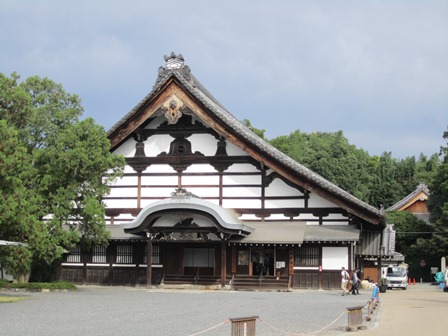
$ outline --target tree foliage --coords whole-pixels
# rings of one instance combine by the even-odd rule
[[[431,239],[419,239],[417,243],[420,248],[431,252],[432,256],[439,256],[448,255],[448,131],[445,131],[443,137],[447,142],[447,146],[440,149],[440,153],[443,157],[443,160],[433,177],[430,187],[431,194],[428,202],[428,206],[430,213],[430,219],[433,224],[434,232]]]
[[[0,262],[15,276],[29,272],[31,265],[43,262],[49,264],[61,257],[64,250],[71,247],[80,240],[86,245],[107,244],[109,233],[105,230],[103,196],[108,193],[108,184],[121,174],[124,166],[124,158],[109,153],[109,142],[103,128],[90,119],[79,120],[83,110],[79,97],[65,92],[62,86],[46,78],[31,77],[20,83],[18,74],[12,74],[10,78],[0,73],[0,239],[24,242],[28,244],[28,248],[3,247],[0,254]]]
[[[422,154],[418,159],[411,157],[400,160],[393,158],[391,152],[385,152],[380,156],[371,156],[365,151],[349,143],[341,131],[333,133],[317,132],[308,134],[297,130],[286,136],[282,135],[269,141],[272,145],[289,156],[358,198],[378,208],[381,207],[388,208],[414,190],[417,185],[422,182],[429,184],[439,164],[438,154],[434,154],[428,159]]]

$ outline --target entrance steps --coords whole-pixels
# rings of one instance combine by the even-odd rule
[[[235,275],[233,279],[230,287],[235,290],[251,290],[264,291],[289,291],[289,277],[282,277],[278,278],[274,276],[262,276],[260,279],[260,276],[239,275]]]
[[[204,275],[197,276],[191,275],[170,275],[166,274],[158,288],[173,289],[217,289],[221,288],[221,280],[220,276]]]

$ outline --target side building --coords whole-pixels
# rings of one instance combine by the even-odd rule
[[[382,232],[385,226],[383,212],[361,201],[285,155],[256,135],[223,107],[193,75],[181,56],[173,53],[165,57],[166,65],[160,68],[154,87],[144,99],[108,131],[112,153],[125,156],[127,163],[124,176],[111,187],[111,193],[103,199],[107,206],[106,223],[113,236],[108,247],[96,247],[89,251],[82,251],[80,247],[71,252],[61,267],[59,278],[77,283],[95,284],[160,286],[191,285],[219,288],[340,288],[340,267],[377,274]],[[275,123],[275,113],[270,116]]]

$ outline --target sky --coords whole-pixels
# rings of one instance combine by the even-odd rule
[[[248,119],[254,127],[265,130],[265,136],[270,139],[299,130],[303,132],[342,132],[349,142],[373,155],[391,152],[393,157],[400,159],[411,156],[432,155],[448,144],[442,137],[448,126],[448,0],[337,0],[279,0],[275,1],[255,0],[200,1],[117,0],[0,0],[0,72],[8,76],[15,71],[24,79],[31,76],[46,77],[62,85],[67,92],[80,96],[85,110],[83,116],[91,118],[108,130],[143,99],[152,90],[160,66],[165,66],[164,56],[173,52],[182,54],[195,77],[239,120]]]

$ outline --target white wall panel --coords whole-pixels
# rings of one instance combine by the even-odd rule
[[[213,185],[217,187],[219,186],[219,176],[215,175],[211,176],[212,175],[203,175],[201,176],[182,176],[182,184],[185,185]]]
[[[177,186],[178,177],[176,176],[144,176],[144,174],[141,178],[141,184],[144,185],[154,185],[158,186],[163,185],[172,185]]]
[[[234,200],[230,199],[230,200],[225,199],[224,201],[223,199],[223,207],[228,208],[261,208],[261,201],[259,200],[243,200],[237,199],[239,200]]]
[[[327,270],[340,270],[343,266],[348,270],[349,251],[348,247],[322,247],[322,269]]]
[[[133,208],[137,207],[137,201],[136,199],[130,200],[116,199],[104,199],[103,201],[106,205],[107,208]]]
[[[158,155],[162,152],[166,152],[167,153],[169,152],[170,144],[174,139],[174,138],[168,135],[154,135],[150,137],[144,142],[145,146],[145,155],[149,157],[157,156]]]
[[[133,138],[129,138],[131,139],[126,140],[123,144],[113,151],[112,153],[118,155],[122,155],[125,157],[133,157],[135,153],[135,145],[136,143],[134,139]]]
[[[299,190],[288,185],[282,180],[278,178],[276,178],[265,190],[266,197],[267,196],[303,196],[303,194]]]
[[[127,165],[126,165],[124,169],[124,173],[135,174],[136,172],[131,166]]]
[[[108,196],[109,197],[137,197],[137,188],[111,188],[110,192]]]
[[[141,193],[142,191],[142,197],[152,197],[163,198],[167,198],[171,197],[171,193],[175,192],[176,187],[156,187],[152,188],[142,188]]]
[[[294,199],[296,200],[266,200],[265,203],[265,207],[267,208],[271,208],[290,207],[302,207],[305,205],[304,204],[303,200],[299,199]]]
[[[170,166],[169,165],[153,164],[154,165],[150,165],[143,173],[176,173],[176,171]]]
[[[248,175],[244,176],[240,175],[227,175],[223,176],[223,184],[226,185],[233,185],[250,184],[261,185],[261,176],[259,175]]]
[[[261,197],[261,188],[242,188],[236,187],[232,188],[228,187],[224,187],[223,190],[223,197]]]
[[[124,176],[121,178],[116,180],[114,184],[113,185],[117,186],[128,185],[137,186],[138,181],[137,176]]]
[[[205,155],[206,156],[214,156],[217,150],[217,146],[218,140],[213,136],[209,134],[194,134],[188,138],[186,139],[191,142],[192,146],[192,151],[193,153],[197,151]]]
[[[226,171],[226,173],[228,172],[235,173],[239,173],[243,172],[248,173],[260,173],[260,171],[253,165],[248,163],[246,164],[242,163],[244,164],[234,164],[229,167]]]
[[[229,156],[231,155],[236,156],[243,156],[248,155],[247,152],[244,151],[238,147],[228,141],[225,142],[227,142],[226,151]]]
[[[190,166],[183,172],[188,173],[218,173],[214,167],[210,165],[206,164],[195,164]]]
[[[210,188],[204,187],[206,188],[200,187],[193,187],[191,186],[185,189],[188,189],[186,190],[201,198],[211,197],[218,198],[219,196],[219,189],[217,188]]]
[[[314,193],[311,193],[310,195],[309,202],[308,200],[309,207],[338,207],[333,203],[319,196]]]

